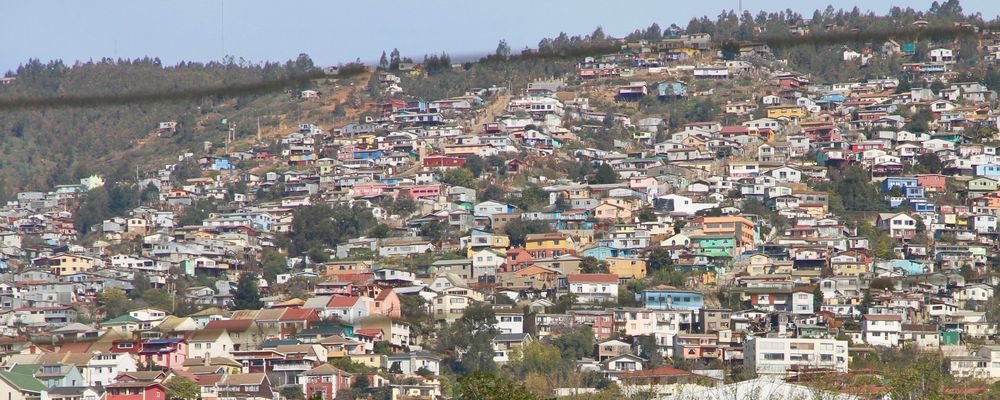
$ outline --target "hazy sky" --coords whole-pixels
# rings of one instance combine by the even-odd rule
[[[283,61],[307,52],[319,66],[358,59],[375,61],[383,49],[399,48],[404,55],[421,56],[426,53],[445,51],[453,55],[493,52],[499,39],[506,39],[515,50],[536,45],[541,37],[553,37],[563,30],[571,35],[589,33],[600,24],[608,35],[620,36],[656,21],[663,28],[675,23],[683,27],[692,16],[717,16],[722,9],[737,9],[739,0],[719,1],[638,0],[634,1],[546,0],[427,0],[423,1],[273,0],[26,0],[6,2],[0,15],[0,72],[12,69],[29,58],[62,59],[68,62],[106,57],[160,57],[166,65],[184,60],[209,61],[228,55],[253,61]],[[838,7],[886,12],[893,4],[926,10],[933,1],[869,0],[743,0],[743,8],[753,13],[790,8],[807,16],[833,2]],[[979,12],[990,19],[1000,14],[1000,3],[996,0],[963,0],[965,12]]]

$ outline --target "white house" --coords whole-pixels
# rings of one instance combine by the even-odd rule
[[[824,339],[751,337],[744,344],[744,365],[759,374],[777,374],[782,375],[797,368],[825,368],[844,373],[848,372],[848,344],[847,340]]]
[[[618,285],[619,279],[617,275],[611,274],[572,274],[567,276],[567,280],[569,284],[569,292],[576,297],[577,302],[582,303],[616,302],[618,294]]]
[[[95,386],[99,384],[105,386],[116,382],[116,378],[120,373],[137,371],[138,366],[135,358],[131,353],[123,352],[94,352],[91,358],[87,363],[86,368],[88,373],[84,374],[89,386]]]
[[[898,346],[901,337],[902,329],[902,319],[899,315],[893,314],[883,314],[879,315],[869,314],[863,317],[862,333],[865,343],[871,346],[878,346],[893,347]]]

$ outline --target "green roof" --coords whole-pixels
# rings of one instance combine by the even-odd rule
[[[10,372],[30,376],[34,376],[35,372],[41,368],[41,365],[37,364],[16,364],[14,367],[10,368]]]
[[[40,381],[29,375],[27,375],[0,370],[0,378],[14,386],[16,388],[22,391],[34,392],[39,393],[47,391],[47,387]]]
[[[281,345],[297,345],[302,343],[298,340],[294,339],[285,339],[281,340],[267,340],[262,343],[262,347],[269,347]]]
[[[115,325],[122,324],[137,323],[141,321],[130,315],[126,314],[103,322],[102,325]]]

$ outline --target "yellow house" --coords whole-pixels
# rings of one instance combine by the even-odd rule
[[[575,254],[576,250],[573,240],[567,235],[560,233],[544,233],[540,234],[528,234],[525,238],[525,249],[534,259],[554,257],[566,254]]]
[[[355,144],[357,147],[365,149],[372,148],[376,147],[377,143],[377,137],[373,135],[359,135],[354,138]]]
[[[594,218],[601,220],[630,220],[632,216],[632,213],[630,209],[610,202],[603,202],[594,209]]]
[[[638,279],[644,279],[647,273],[647,268],[646,261],[641,259],[623,258],[607,258],[605,260],[608,266],[609,273],[617,275],[619,278]]]
[[[52,272],[58,276],[62,276],[91,271],[98,266],[103,265],[103,261],[95,258],[74,254],[64,254],[48,258],[48,262]]]
[[[832,262],[831,267],[834,276],[860,276],[865,275],[869,272],[868,267],[865,263],[858,261],[847,261],[843,262]]]
[[[767,118],[778,118],[782,117],[789,118],[802,118],[808,115],[806,108],[803,106],[789,105],[770,106],[767,110]]]
[[[361,354],[357,355],[352,355],[346,356],[354,363],[361,364],[368,367],[377,369],[380,368],[384,368],[386,365],[386,356],[381,354]]]

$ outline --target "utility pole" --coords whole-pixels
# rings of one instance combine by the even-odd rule
[[[257,121],[257,142],[259,143],[261,140],[261,126],[260,119],[258,116]]]
[[[231,142],[235,140],[236,127],[236,123],[234,121],[229,123],[228,132],[226,142],[226,154],[228,155],[230,151],[229,147]]]

